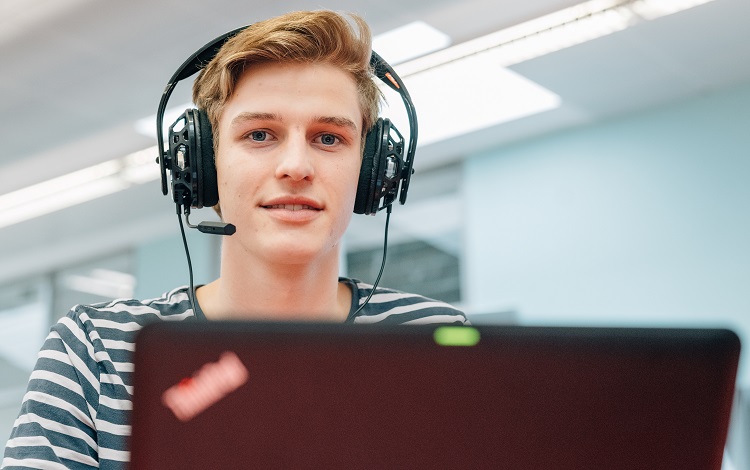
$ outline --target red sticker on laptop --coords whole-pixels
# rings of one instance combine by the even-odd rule
[[[247,382],[249,372],[237,355],[232,352],[223,352],[217,362],[211,362],[204,365],[189,378],[185,378],[165,391],[162,395],[162,403],[170,409],[179,420],[187,422]]]

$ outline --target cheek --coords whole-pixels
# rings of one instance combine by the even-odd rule
[[[241,168],[237,165],[228,162],[225,164],[217,165],[217,178],[219,197],[222,209],[222,213],[226,216],[237,213],[246,205],[244,201],[251,192],[252,187],[255,183],[245,177],[246,171]]]
[[[347,168],[342,170],[340,174],[341,176],[339,194],[341,201],[341,205],[340,222],[339,226],[345,230],[348,226],[352,216],[353,215],[354,205],[357,193],[359,177],[359,164],[354,168]]]
[[[347,182],[345,189],[341,194],[345,194],[352,199],[352,204],[356,194],[358,185],[361,166],[361,158],[359,155],[354,163],[342,166],[339,170],[339,174],[343,180]]]

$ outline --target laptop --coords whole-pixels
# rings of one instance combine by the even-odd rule
[[[720,469],[732,404],[740,344],[734,332],[720,329],[601,328],[497,326],[403,326],[213,322],[164,322],[145,327],[136,341],[131,446],[131,469],[213,468],[403,469]]]

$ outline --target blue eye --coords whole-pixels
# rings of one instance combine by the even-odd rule
[[[257,130],[252,132],[251,132],[249,136],[252,140],[260,142],[264,141],[267,139],[268,135],[266,131]]]
[[[337,143],[338,139],[337,137],[331,134],[322,134],[320,138],[321,143],[328,146],[334,145]]]

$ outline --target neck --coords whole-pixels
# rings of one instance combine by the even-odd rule
[[[274,263],[257,259],[250,260],[238,253],[233,253],[230,247],[225,246],[222,252],[221,274],[219,279],[199,289],[196,294],[201,308],[208,319],[262,320],[283,321],[344,321],[348,315],[351,301],[351,293],[347,286],[338,282],[339,256],[338,250],[332,250],[329,256],[311,263],[287,264]]]

